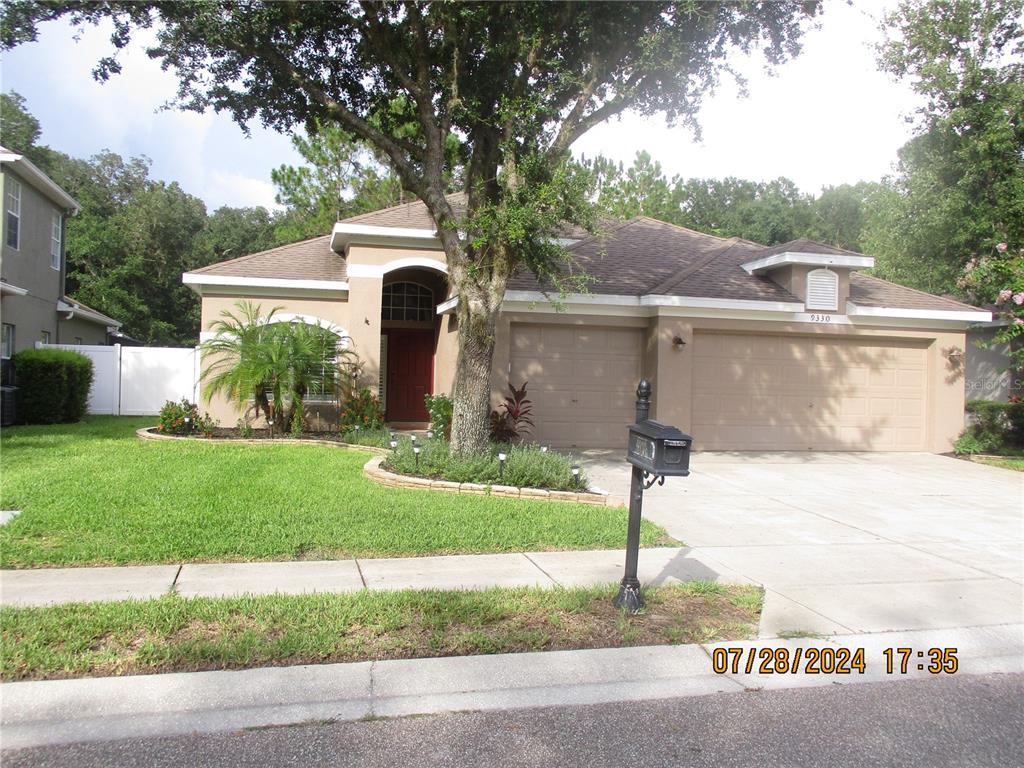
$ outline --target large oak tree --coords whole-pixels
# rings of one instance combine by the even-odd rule
[[[818,2],[375,2],[87,2],[9,2],[1,31],[6,48],[34,38],[40,22],[67,16],[76,24],[114,20],[113,46],[124,47],[137,27],[155,28],[157,41],[149,53],[180,76],[179,106],[192,110],[227,110],[241,126],[255,118],[281,131],[333,122],[368,143],[390,162],[404,187],[424,201],[435,222],[446,255],[452,289],[458,296],[459,349],[454,396],[453,448],[462,453],[483,448],[488,439],[489,384],[496,320],[508,278],[520,268],[548,278],[556,272],[563,254],[550,235],[562,221],[587,219],[582,187],[566,166],[570,146],[590,128],[627,110],[642,114],[664,113],[669,121],[692,124],[703,97],[729,69],[731,57],[760,47],[770,65],[797,53],[804,22],[818,11]],[[457,209],[445,195],[452,163],[459,163],[469,207]],[[103,79],[119,69],[116,54],[99,62],[97,75]]]

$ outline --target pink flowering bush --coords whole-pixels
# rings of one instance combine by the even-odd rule
[[[971,260],[966,266],[958,284],[970,300],[981,306],[995,305],[995,314],[1008,322],[994,336],[993,343],[1005,343],[1019,337],[1024,337],[1024,248],[1014,248],[1005,242],[999,242],[993,249],[994,253]],[[1011,352],[1011,356],[1017,368],[1024,367],[1024,345]]]

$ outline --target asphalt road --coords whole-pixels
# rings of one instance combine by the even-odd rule
[[[295,766],[499,766],[654,768],[661,766],[920,766],[925,767],[1024,766],[1024,675],[992,675],[741,693],[640,703],[453,714],[412,718],[308,725],[231,733],[86,744],[3,752],[3,768],[22,766],[147,766]]]

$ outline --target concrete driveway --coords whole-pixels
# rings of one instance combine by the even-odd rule
[[[699,453],[692,456],[690,477],[669,479],[645,493],[644,515],[688,545],[683,562],[662,572],[660,580],[701,570],[722,581],[754,581],[767,589],[761,636],[803,631],[819,634],[995,625],[1021,622],[1024,573],[1024,474],[930,454],[828,453]],[[629,467],[618,452],[589,451],[582,460],[593,484],[628,497]]]

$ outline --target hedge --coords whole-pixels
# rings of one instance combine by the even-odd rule
[[[87,357],[74,351],[55,349],[28,349],[15,354],[12,359],[18,391],[18,420],[24,423],[45,424],[80,421],[86,413],[88,395],[94,376],[92,361]]]

